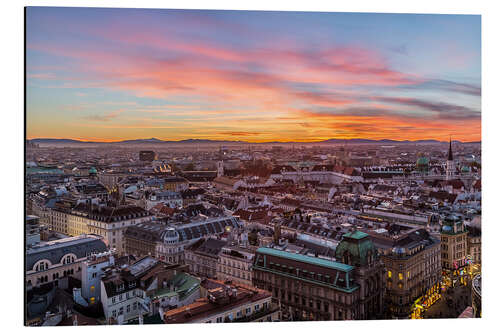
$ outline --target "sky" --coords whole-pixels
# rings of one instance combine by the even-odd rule
[[[166,140],[202,139],[223,140],[241,140],[253,142],[284,141],[314,142],[334,138],[348,139],[355,138],[408,140],[428,139],[472,141],[481,141],[481,17],[477,15],[455,15],[231,11],[95,8],[28,7],[26,14],[26,118],[27,138],[62,138],[96,141],[112,141],[151,138]]]

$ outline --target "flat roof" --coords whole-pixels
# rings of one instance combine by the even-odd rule
[[[257,253],[263,254],[267,254],[283,258],[315,265],[321,266],[345,272],[350,272],[354,267],[349,265],[344,264],[334,261],[300,254],[292,253],[286,251],[278,250],[271,248],[258,248]]]
[[[82,244],[95,241],[97,240],[101,240],[101,238],[97,236],[88,234],[82,234],[82,235],[71,237],[67,237],[60,239],[42,242],[31,247],[26,250],[26,255],[47,251],[52,251],[61,248],[74,245]]]

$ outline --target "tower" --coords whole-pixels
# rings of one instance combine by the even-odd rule
[[[217,164],[217,177],[221,177],[224,176],[224,172],[223,161],[218,161]]]
[[[275,244],[279,244],[279,240],[281,237],[281,222],[276,222],[274,228],[274,233],[273,240]]]
[[[451,138],[450,136],[449,146],[448,157],[446,163],[446,180],[450,180],[452,179],[454,174],[455,166],[453,159],[452,148]]]

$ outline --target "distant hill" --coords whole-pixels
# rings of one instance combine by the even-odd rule
[[[431,144],[446,143],[446,141],[430,140],[414,140],[416,141],[405,140],[401,141],[388,139],[375,140],[358,138],[354,139],[340,139],[334,138],[322,141],[312,142],[284,142],[274,141],[258,143],[254,143],[246,141],[214,140],[202,139],[189,139],[176,141],[170,140],[163,140],[155,138],[126,140],[110,142],[85,141],[70,139],[37,138],[29,141],[37,144],[60,145],[84,145],[88,144],[97,145],[111,145],[120,145],[171,144],[341,144],[345,143],[354,144]],[[481,140],[474,142],[464,142],[470,144],[480,144]],[[460,141],[454,140],[453,143],[463,143]]]
[[[115,142],[112,143],[130,144],[129,143],[133,144],[137,144],[160,143],[164,143],[165,141],[155,138],[152,138],[148,139],[142,139],[126,140]]]
[[[93,143],[95,142],[86,141],[82,141],[70,139],[62,139],[44,138],[35,138],[37,139],[28,140],[32,142],[32,143],[41,144],[39,143],[52,144],[50,143],[57,144],[69,144],[88,143]]]

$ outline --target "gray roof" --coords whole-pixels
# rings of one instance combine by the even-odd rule
[[[42,243],[27,249],[26,254],[26,271],[32,270],[36,262],[43,259],[49,260],[52,264],[56,264],[60,262],[64,255],[71,253],[75,254],[78,259],[82,258],[93,252],[103,252],[107,250],[105,243],[99,237],[92,235],[82,235],[74,237],[70,237]]]
[[[220,234],[225,232],[226,227],[235,228],[240,228],[241,226],[239,219],[235,217],[223,216],[225,217],[212,218],[204,221],[189,223],[175,228],[179,234],[179,241],[198,239],[208,235]]]

